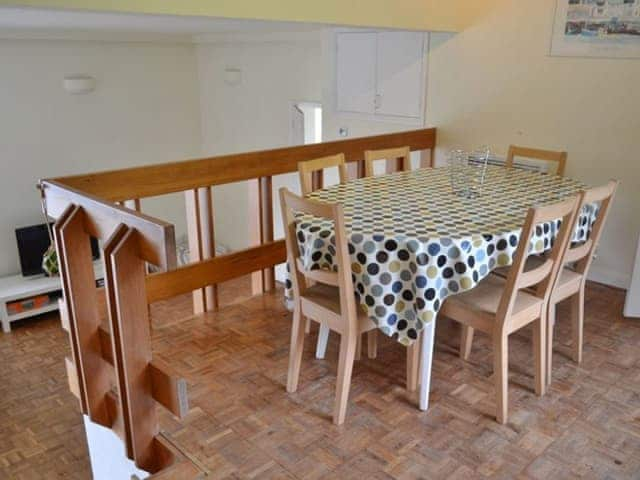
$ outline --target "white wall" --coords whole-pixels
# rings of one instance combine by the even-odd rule
[[[35,186],[38,179],[42,178],[175,160],[199,156],[201,148],[196,59],[194,46],[158,44],[55,41],[0,40],[0,257],[0,275],[20,271],[14,233],[16,227],[43,222]],[[146,212],[176,223],[177,232],[184,231],[184,209],[182,195],[169,200],[142,202]],[[89,95],[69,95],[61,88],[64,74],[87,73],[97,77],[97,89]]]
[[[211,155],[265,149],[289,145],[290,139],[290,110],[292,101],[318,101],[321,97],[322,84],[321,65],[321,44],[319,34],[312,32],[303,34],[297,33],[277,35],[261,34],[240,36],[232,35],[209,40],[197,46],[200,86],[203,150],[206,155]],[[248,247],[248,185],[244,183],[214,188],[216,240],[226,246],[235,249]],[[224,80],[225,68],[242,69],[242,82],[238,85],[227,85]],[[293,189],[298,188],[295,174],[274,179],[274,191],[284,184]],[[275,215],[276,236],[282,235],[279,208],[276,204]]]
[[[503,0],[500,6],[478,24],[455,36],[432,34],[427,121],[438,127],[439,158],[452,146],[472,147],[486,143],[503,154],[511,143],[550,149],[567,150],[569,154],[567,175],[591,184],[601,184],[614,177],[622,181],[592,272],[592,278],[626,288],[630,281],[640,220],[637,210],[640,203],[640,138],[638,129],[640,60],[550,57],[549,52],[555,0]]]

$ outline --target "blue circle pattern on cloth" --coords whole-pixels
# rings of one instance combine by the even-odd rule
[[[354,287],[360,308],[375,322],[380,330],[405,345],[413,343],[426,322],[434,321],[442,303],[447,297],[473,288],[494,269],[511,264],[520,239],[521,228],[529,206],[555,203],[586,188],[576,180],[497,167],[489,167],[482,197],[464,200],[451,192],[447,168],[426,169],[361,179],[313,192],[309,198],[328,203],[342,203],[345,214],[345,223],[349,236],[349,249]],[[332,221],[300,214],[297,218],[297,235],[301,258],[305,269],[338,270],[335,261],[335,240]],[[530,253],[543,253],[551,248],[561,224],[560,220],[539,225],[529,242]],[[579,242],[587,239],[598,210],[597,205],[589,205],[582,211],[572,241]],[[291,283],[288,279],[286,295],[290,296]]]

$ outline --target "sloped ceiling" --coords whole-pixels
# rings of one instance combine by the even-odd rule
[[[0,5],[10,6],[81,10],[213,17],[320,23],[324,24],[438,31],[460,31],[472,24],[497,4],[501,0],[0,0]]]

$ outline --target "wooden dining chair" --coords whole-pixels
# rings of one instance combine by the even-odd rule
[[[324,170],[328,168],[337,167],[339,174],[339,182],[344,183],[348,181],[348,174],[344,154],[340,154],[304,161],[298,163],[298,169],[300,180],[302,196],[307,195],[316,190],[324,188]]]
[[[355,359],[357,342],[362,333],[375,330],[377,325],[357,307],[351,272],[351,264],[342,206],[315,202],[293,194],[283,187],[280,191],[280,197],[287,249],[287,259],[290,271],[292,285],[294,306],[287,388],[288,393],[296,392],[298,385],[305,333],[303,317],[310,318],[340,335],[340,344],[338,370],[333,422],[338,425],[344,423],[353,365]],[[303,265],[297,240],[294,212],[310,214],[314,216],[333,220],[334,224],[337,272],[322,270],[306,270]]]
[[[549,306],[547,333],[547,383],[551,384],[552,368],[553,337],[556,315],[556,308],[557,304],[567,299],[571,300],[572,358],[577,364],[582,362],[584,313],[584,296],[587,277],[599,241],[614,197],[619,183],[618,181],[612,180],[605,185],[587,190],[583,194],[579,211],[586,206],[594,204],[600,204],[597,216],[587,240],[581,244],[573,245],[569,242],[563,259],[563,265],[552,293]],[[538,264],[541,260],[532,256],[531,263]],[[588,225],[577,225],[577,228],[588,228]]]
[[[344,183],[348,181],[348,174],[344,154],[339,154],[301,162],[298,163],[298,168],[300,179],[301,189],[303,196],[313,192],[324,187],[324,170],[328,168],[337,167],[339,174],[339,183]],[[321,359],[325,357],[329,334],[329,329],[325,326],[321,326],[318,335],[316,350],[316,358]],[[377,332],[373,331],[368,336],[368,344],[367,353],[369,358],[375,358],[377,355]],[[359,338],[357,345],[356,358],[361,358],[362,342]],[[306,333],[310,333],[310,321],[307,320],[305,329]]]
[[[440,314],[462,323],[467,336],[472,338],[475,328],[492,337],[494,352],[494,371],[496,391],[496,420],[502,424],[506,423],[508,414],[508,338],[510,334],[529,324],[533,324],[533,346],[535,381],[535,393],[542,396],[546,389],[546,317],[551,293],[561,267],[563,254],[571,235],[579,203],[579,196],[559,203],[542,207],[531,208],[526,217],[512,267],[506,279],[491,274],[469,291],[449,297],[443,304]],[[530,240],[537,225],[557,220],[562,218],[562,225],[549,255],[540,266],[530,270],[524,270],[530,247]]]
[[[369,150],[365,151],[365,176],[369,177],[374,175],[374,164],[376,161],[383,160],[385,161],[385,173],[393,173],[399,171],[411,171],[410,147],[405,147],[377,150]]]
[[[514,158],[517,157],[532,159],[557,163],[556,175],[564,177],[567,159],[567,152],[563,151],[553,151],[530,148],[510,145],[505,162],[505,168],[514,168]]]

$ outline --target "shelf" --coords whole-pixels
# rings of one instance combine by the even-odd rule
[[[6,318],[11,322],[39,315],[45,313],[57,310],[58,306],[57,302],[53,302],[43,307],[27,310],[13,315],[9,314]]]
[[[0,319],[2,323],[2,328],[5,333],[11,332],[10,324],[15,321],[39,315],[45,313],[57,310],[58,306],[57,299],[54,297],[50,303],[42,307],[30,309],[12,314],[8,312],[7,304],[18,301],[28,300],[41,295],[50,295],[62,289],[60,277],[47,277],[43,276],[31,277],[23,277],[20,275],[14,275],[8,277],[0,278]],[[103,262],[99,260],[94,262],[94,278],[98,280],[103,278]]]

